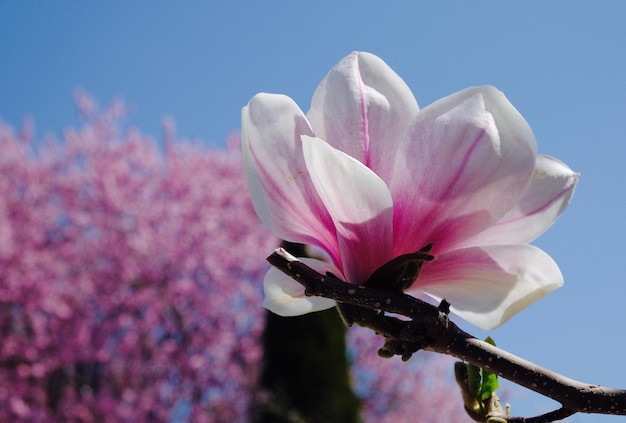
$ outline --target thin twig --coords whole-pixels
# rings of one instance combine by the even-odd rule
[[[556,421],[561,420],[574,414],[578,411],[573,410],[565,408],[561,408],[535,417],[526,418],[522,417],[507,417],[506,419],[507,423],[548,423]]]

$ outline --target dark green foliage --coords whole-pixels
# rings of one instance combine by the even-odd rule
[[[335,308],[328,310],[295,317],[281,317],[267,311],[266,326],[263,338],[264,350],[264,365],[260,379],[261,390],[268,394],[257,402],[254,419],[258,423],[297,423],[337,422],[356,423],[360,421],[359,416],[360,403],[350,384],[348,363],[345,340],[346,330]],[[295,251],[291,243],[289,250],[299,256],[303,255],[303,251]]]

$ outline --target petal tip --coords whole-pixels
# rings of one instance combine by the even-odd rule
[[[331,308],[335,306],[335,301],[327,298],[310,296],[306,296],[304,290],[303,286],[275,268],[270,268],[265,276],[263,284],[264,294],[263,307],[276,314],[285,317],[290,317],[302,315]],[[323,263],[316,260],[308,259],[302,259],[310,265],[314,262]],[[319,268],[331,268],[329,265],[317,265],[313,266]]]

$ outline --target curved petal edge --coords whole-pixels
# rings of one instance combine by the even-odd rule
[[[303,286],[279,270],[273,267],[268,270],[265,276],[263,285],[264,291],[264,296],[263,307],[276,314],[285,317],[296,316],[324,310],[334,307],[336,304],[334,300],[321,297],[310,296],[306,296],[304,290]],[[325,262],[319,260],[304,258],[298,259],[320,273],[330,272],[337,276],[342,278],[341,273],[333,266]]]
[[[567,165],[555,158],[539,155],[537,159],[536,166],[531,183],[517,205],[510,210],[505,216],[485,231],[463,242],[459,247],[466,247],[476,245],[489,245],[519,243],[524,244],[533,241],[549,228],[558,218],[572,199],[579,177],[579,173],[572,171]]]
[[[499,246],[475,247],[455,251],[439,256],[433,261],[424,264],[420,277],[413,287],[424,291],[436,299],[446,299],[451,305],[451,311],[465,320],[485,330],[492,330],[500,326],[516,314],[536,301],[563,285],[563,277],[555,261],[539,248],[528,245],[503,245]]]

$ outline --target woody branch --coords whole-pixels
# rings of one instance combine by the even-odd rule
[[[626,390],[610,388],[580,382],[558,374],[482,341],[465,332],[447,318],[449,304],[444,299],[439,308],[399,291],[388,291],[350,284],[330,275],[322,275],[306,265],[280,247],[267,258],[271,264],[304,286],[306,295],[324,297],[365,310],[354,319],[354,323],[371,328],[385,338],[385,343],[381,350],[381,355],[402,355],[406,360],[414,352],[421,349],[450,355],[468,362],[557,401],[562,405],[561,409],[534,418],[506,417],[506,422],[548,422],[558,420],[578,412],[601,414],[626,415]],[[411,319],[407,321],[389,316],[384,313],[394,313]]]

